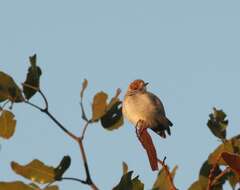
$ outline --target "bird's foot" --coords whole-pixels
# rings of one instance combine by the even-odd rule
[[[145,121],[141,119],[139,120],[138,121],[136,125],[136,133],[139,138],[145,129],[146,130],[148,127],[147,121],[146,123]]]

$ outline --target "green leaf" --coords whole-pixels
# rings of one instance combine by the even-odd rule
[[[0,72],[0,102],[7,100],[10,100],[12,102],[22,102],[24,99],[22,95],[22,93],[20,89],[15,82],[12,77],[1,71]]]
[[[210,119],[208,120],[207,125],[212,133],[217,137],[221,139],[226,139],[226,131],[228,124],[228,120],[226,119],[226,115],[222,110],[218,110],[215,108],[213,108],[213,113],[212,113],[209,115]]]
[[[122,176],[122,177],[119,183],[116,187],[113,188],[113,190],[142,190],[144,189],[144,185],[138,178],[138,176],[136,176],[136,177],[132,179],[132,177],[133,171],[129,171],[129,172]]]
[[[97,121],[104,115],[107,108],[107,101],[108,95],[104,92],[100,92],[96,94],[93,99],[92,108],[92,119],[93,121]]]
[[[63,175],[70,166],[71,164],[71,160],[70,156],[64,156],[59,165],[54,169],[55,175],[55,180],[61,180],[61,179]]]
[[[42,73],[41,69],[37,65],[37,57],[35,53],[34,55],[29,57],[30,63],[30,68],[29,66],[28,71],[26,79],[23,85],[23,91],[26,98],[27,99],[29,100],[37,91],[38,88],[39,90],[40,81],[40,77]]]
[[[119,90],[121,89],[117,89],[116,94],[111,100],[107,106],[107,108],[106,113],[102,116],[101,121],[102,126],[106,129],[108,130],[112,130],[117,129],[122,126],[123,126],[123,122],[122,107],[121,105],[122,103],[119,99],[118,97],[121,91]]]
[[[0,118],[0,137],[7,139],[11,138],[13,135],[15,131],[16,127],[16,120],[14,118],[14,114],[11,112],[6,110],[2,110],[4,111],[0,112],[1,113]]]
[[[55,179],[55,175],[54,168],[46,165],[40,161],[36,159],[24,166],[19,164],[15,162],[12,162],[11,165],[12,169],[18,174],[26,178],[38,183],[43,184],[49,183],[54,181]]]
[[[171,185],[168,179],[167,174],[164,169],[163,167],[159,172],[156,180],[155,181],[154,186],[153,184],[153,189],[164,190],[169,190],[171,186]],[[171,172],[172,179],[174,179],[178,166],[175,166]]]

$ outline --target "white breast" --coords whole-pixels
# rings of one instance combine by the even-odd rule
[[[155,118],[157,115],[155,114],[158,114],[157,111],[156,105],[154,105],[152,99],[151,101],[151,96],[148,95],[148,93],[141,93],[130,96],[126,96],[123,103],[123,113],[126,118],[135,126],[140,119],[145,121],[149,123],[149,124],[155,122]]]

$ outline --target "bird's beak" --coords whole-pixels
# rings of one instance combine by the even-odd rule
[[[150,83],[147,82],[143,84],[145,85],[143,86],[146,86]]]

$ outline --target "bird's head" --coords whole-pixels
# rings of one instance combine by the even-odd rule
[[[133,83],[132,81],[128,87],[128,92],[132,93],[137,92],[146,92],[147,88],[146,90],[146,86],[149,84],[143,81],[144,80],[136,79],[138,80],[134,80]]]

